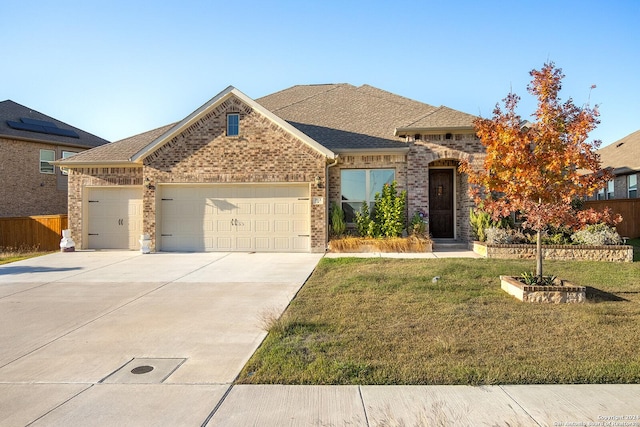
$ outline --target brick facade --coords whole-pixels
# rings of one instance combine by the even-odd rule
[[[156,209],[157,203],[155,186],[168,183],[261,183],[270,182],[275,184],[292,183],[307,183],[310,187],[310,198],[326,198],[325,189],[326,157],[233,96],[209,111],[193,124],[144,159],[144,165],[139,168],[115,168],[77,169],[71,177],[69,204],[69,217],[74,239],[81,240],[82,194],[83,188],[88,185],[144,185],[143,199],[144,209],[144,233],[151,235],[151,249],[156,249]],[[326,203],[310,205],[311,252],[324,252],[326,248]],[[240,135],[226,137],[226,117],[228,113],[240,113]],[[320,186],[316,185],[316,177],[320,177]]]
[[[456,240],[464,242],[471,241],[472,237],[469,222],[469,209],[474,205],[468,196],[466,175],[459,173],[457,169],[461,161],[468,161],[475,167],[481,167],[484,149],[479,139],[472,133],[466,134],[453,134],[447,140],[447,134],[423,135],[417,140],[413,138],[410,142],[410,147],[407,154],[353,155],[340,156],[337,166],[329,168],[330,201],[334,203],[341,203],[340,170],[351,169],[394,169],[399,191],[407,190],[407,218],[411,217],[418,209],[428,212],[429,208],[429,168],[451,168],[455,170],[455,232]]]
[[[86,249],[83,233],[83,219],[86,213],[83,206],[85,192],[87,187],[104,186],[142,186],[142,167],[96,167],[94,168],[86,168],[70,169],[69,174],[68,205],[68,225],[77,248]]]
[[[16,217],[67,213],[67,177],[56,167],[53,174],[40,173],[40,149],[53,150],[57,159],[62,158],[62,151],[81,151],[81,149],[57,145],[6,138],[0,138],[0,178],[3,182],[0,186],[0,217]]]

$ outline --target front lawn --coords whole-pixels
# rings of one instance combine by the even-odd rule
[[[499,274],[518,275],[535,267],[531,261],[485,259],[445,259],[411,260],[338,258],[323,260],[281,319],[271,319],[269,335],[238,377],[238,383],[314,384],[517,384],[542,383],[640,383],[640,263],[618,263],[545,261],[546,272],[588,287],[588,303],[572,305],[539,305],[522,303],[500,290]]]

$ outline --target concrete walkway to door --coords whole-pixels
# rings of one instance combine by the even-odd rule
[[[261,314],[281,313],[314,269],[322,254],[174,253],[142,254],[122,251],[59,253],[0,266],[0,425],[201,425],[208,417],[266,334],[261,328]],[[148,370],[150,365],[154,370],[145,374],[131,373]]]

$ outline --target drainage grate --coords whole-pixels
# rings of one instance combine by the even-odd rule
[[[185,362],[187,358],[134,358],[126,364],[101,381],[101,383],[114,384],[134,383],[143,384],[158,384],[163,382]]]

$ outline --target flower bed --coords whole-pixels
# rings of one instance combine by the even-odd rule
[[[549,260],[581,260],[596,261],[619,262],[633,262],[633,247],[629,245],[613,245],[597,246],[575,245],[543,245],[543,258]],[[536,246],[527,244],[487,244],[483,242],[474,241],[472,245],[473,251],[478,254],[487,258],[512,259],[535,259],[536,253]]]
[[[333,239],[329,242],[329,252],[346,253],[379,252],[399,252],[403,253],[412,252],[432,252],[432,241],[427,238],[411,236],[404,238],[376,238],[348,237]]]

